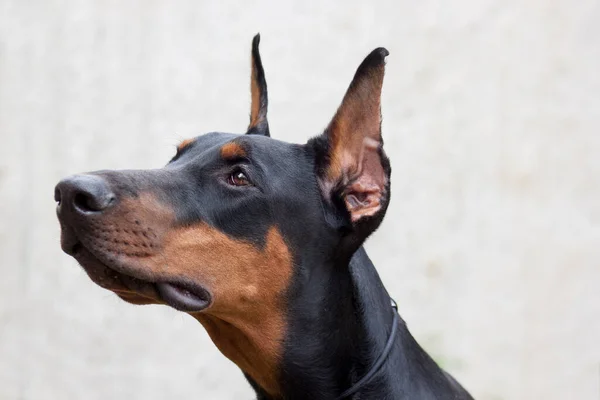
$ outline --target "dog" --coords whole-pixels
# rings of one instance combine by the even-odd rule
[[[55,188],[62,250],[77,260],[93,282],[132,304],[165,304],[188,314],[200,322],[220,351],[241,369],[260,399],[473,399],[470,395],[425,352],[407,330],[362,245],[366,238],[379,227],[390,201],[390,163],[384,151],[381,130],[381,94],[387,49],[375,48],[359,66],[339,108],[323,133],[304,144],[292,144],[272,139],[267,118],[268,101],[267,86],[256,35],[252,43],[251,103],[250,122],[245,135],[215,132],[182,141],[172,159],[163,169],[90,172],[62,179]]]

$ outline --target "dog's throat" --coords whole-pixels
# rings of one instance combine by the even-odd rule
[[[274,398],[279,398],[281,394],[281,388],[279,382],[279,366],[281,359],[282,340],[281,335],[281,325],[283,321],[277,321],[277,318],[266,318],[254,321],[231,319],[231,323],[221,318],[203,313],[191,313],[203,326],[220,352],[232,361],[267,393]]]

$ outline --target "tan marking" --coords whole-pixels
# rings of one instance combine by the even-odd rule
[[[203,325],[213,341],[223,354],[235,363],[269,394],[275,397],[281,393],[278,383],[278,368],[282,355],[282,345],[286,324],[284,295],[289,285],[292,273],[292,262],[290,253],[278,230],[272,227],[267,234],[265,248],[261,250],[248,243],[234,239],[206,225],[178,230],[167,235],[165,249],[170,265],[176,266],[178,275],[193,276],[195,281],[209,288],[215,301],[207,311],[193,314]]]
[[[177,146],[177,150],[180,151],[181,151],[192,143],[193,143],[195,139],[193,138],[189,138],[184,140]]]
[[[221,147],[221,156],[225,159],[233,159],[246,156],[246,153],[244,149],[240,144],[233,142],[229,142]]]

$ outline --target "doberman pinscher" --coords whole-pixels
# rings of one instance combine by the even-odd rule
[[[165,304],[191,315],[203,325],[218,349],[241,369],[260,399],[471,399],[470,395],[425,352],[413,338],[392,304],[389,296],[362,245],[382,221],[390,200],[390,165],[382,146],[380,101],[387,49],[377,48],[362,61],[334,117],[323,133],[302,144],[289,144],[271,138],[267,118],[267,86],[258,48],[258,34],[252,44],[251,103],[250,123],[245,135],[211,132],[182,142],[170,162],[162,169],[91,172],[66,178],[56,185],[57,214],[60,221],[62,250],[75,258],[94,282],[132,304]]]

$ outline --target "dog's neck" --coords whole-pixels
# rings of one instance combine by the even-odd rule
[[[290,317],[281,377],[282,388],[286,399],[304,399],[311,398],[334,399],[364,376],[382,352],[388,340],[391,331],[394,311],[390,303],[390,298],[366,253],[362,247],[353,256],[348,265],[326,265],[305,269],[311,273],[298,279],[297,292],[290,293]],[[366,394],[376,384],[378,397],[385,393],[392,393],[393,378],[384,366],[361,392]],[[397,357],[401,345],[396,341],[389,358]]]
[[[335,399],[368,373],[384,349],[390,336],[395,312],[391,304],[391,299],[365,250],[361,246],[346,266],[334,266],[339,269],[317,268],[324,275],[311,278],[317,282],[306,287],[311,289],[303,301],[308,302],[312,299],[312,313],[305,319],[296,320],[296,325],[290,328],[296,335],[288,339],[288,349],[284,363],[283,389],[285,399]],[[371,399],[398,398],[417,398],[427,400],[432,399],[472,400],[471,396],[425,352],[410,333],[404,321],[400,317],[390,353],[372,379],[349,398]],[[334,271],[330,276],[326,271]],[[327,283],[319,285],[319,280]]]

